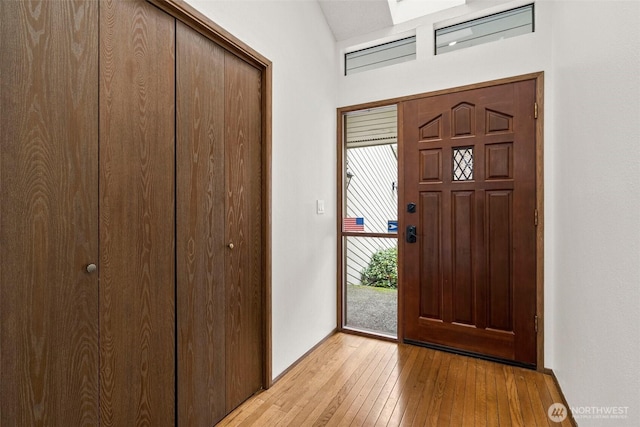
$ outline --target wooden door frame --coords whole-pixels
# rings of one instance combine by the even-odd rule
[[[263,352],[262,356],[263,364],[262,382],[264,390],[272,386],[272,358],[271,283],[272,269],[271,262],[272,258],[271,247],[272,232],[271,221],[272,204],[271,193],[272,171],[271,167],[272,149],[272,62],[238,39],[191,6],[182,0],[146,0],[151,3],[241,59],[255,67],[261,72],[262,106],[261,124],[262,130],[262,222],[263,226],[262,235],[262,255],[263,269],[262,276],[263,309],[262,330]]]
[[[343,313],[343,280],[344,274],[343,245],[341,237],[342,227],[344,153],[344,115],[349,112],[397,104],[398,108],[398,180],[400,188],[405,188],[404,174],[400,172],[404,170],[403,117],[402,102],[500,85],[530,80],[536,81],[536,94],[537,116],[535,125],[536,197],[536,207],[538,214],[536,232],[536,299],[537,331],[536,367],[538,371],[544,372],[544,213],[544,170],[543,166],[544,154],[544,71],[483,82],[447,89],[337,108],[337,223],[336,227],[337,233],[337,329],[342,331]],[[404,326],[402,322],[403,302],[403,269],[398,268],[398,341],[402,342],[404,337]],[[405,204],[403,191],[398,193],[398,209]],[[398,257],[400,266],[404,257],[402,245],[398,245]],[[399,232],[398,239],[403,238]]]

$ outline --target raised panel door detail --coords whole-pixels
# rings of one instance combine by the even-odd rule
[[[0,64],[2,77],[0,84],[0,108],[2,112],[0,166],[0,426],[96,426],[99,421],[98,383],[98,274],[88,274],[86,265],[98,262],[98,15],[98,2],[44,1],[40,2],[2,1],[0,5]]]
[[[485,125],[486,133],[489,134],[509,132],[513,131],[513,118],[511,115],[487,109],[485,111]]]
[[[473,325],[475,320],[475,288],[473,252],[475,232],[474,227],[475,222],[474,208],[475,204],[473,191],[457,191],[452,193],[452,236],[452,265],[453,269],[452,276],[452,301],[453,321],[459,323]]]
[[[421,273],[420,316],[435,319],[442,319],[442,289],[441,240],[442,226],[440,217],[442,201],[442,194],[438,192],[425,192],[420,195],[419,211],[421,215],[420,222],[420,230],[418,240],[422,241],[421,246],[420,267]]]
[[[420,159],[421,181],[423,182],[442,181],[442,150],[438,149],[433,150],[420,150]]]
[[[512,263],[511,254],[513,249],[511,237],[513,233],[511,229],[513,204],[511,191],[491,191],[486,193],[487,243],[487,250],[488,256],[487,263],[488,305],[489,316],[487,324],[489,328],[505,331],[513,331],[512,316],[513,309],[512,304]]]
[[[487,144],[485,147],[485,172],[487,180],[506,179],[513,179],[513,157],[512,142],[507,143],[495,144]]]
[[[468,103],[461,103],[452,108],[451,112],[452,124],[451,128],[452,130],[452,136],[457,137],[471,136],[475,134],[475,105]]]
[[[419,134],[422,141],[436,140],[441,139],[442,135],[442,117],[441,115],[431,120],[419,128]]]

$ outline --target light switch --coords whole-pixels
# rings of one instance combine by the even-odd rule
[[[324,214],[325,212],[325,204],[324,200],[317,200],[317,214]]]

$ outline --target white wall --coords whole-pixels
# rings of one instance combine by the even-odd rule
[[[629,406],[628,419],[604,420],[593,418],[576,418],[580,426],[640,426],[640,52],[640,1],[610,2],[566,2],[554,6],[553,59],[555,118],[551,141],[546,144],[555,160],[554,180],[555,196],[547,202],[555,219],[555,266],[551,284],[555,297],[554,339],[546,344],[554,348],[554,370],[572,407]]]
[[[614,420],[583,416],[577,420],[581,426],[640,426],[640,215],[640,1],[536,1],[536,33],[433,57],[433,23],[463,13],[471,13],[490,4],[479,0],[457,8],[338,44],[340,55],[353,46],[362,47],[374,40],[416,30],[418,41],[418,60],[339,78],[338,105],[343,106],[448,88],[538,71],[545,71],[545,366],[553,369],[570,404],[578,416],[588,408],[628,407],[626,418]],[[514,2],[506,5],[518,6],[525,3]]]
[[[272,311],[273,377],[277,376],[336,327],[336,252],[335,173],[337,160],[335,144],[336,124],[337,57],[335,43],[317,1],[304,1],[188,0],[191,4],[215,22],[273,62],[273,159],[272,228],[273,238]],[[326,206],[325,215],[316,215],[316,199],[324,199]]]

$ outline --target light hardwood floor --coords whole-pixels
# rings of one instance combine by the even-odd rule
[[[256,394],[224,419],[218,426],[490,426],[572,426],[568,418],[562,424],[551,422],[547,416],[547,410],[552,403],[562,402],[558,388],[551,376],[529,370],[404,344],[399,344],[353,335],[337,333],[326,340],[278,381],[268,390]]]

